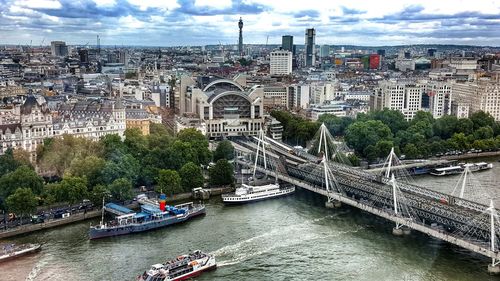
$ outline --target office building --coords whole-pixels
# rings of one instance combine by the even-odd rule
[[[314,66],[316,61],[315,54],[315,29],[313,28],[309,28],[311,29],[306,29],[305,36],[305,66],[307,67]]]
[[[292,52],[293,55],[295,55],[295,52],[293,42],[293,36],[289,35],[285,35],[283,36],[282,37],[282,49],[288,51]]]
[[[287,50],[276,50],[270,53],[270,74],[273,75],[288,75],[292,73],[292,52],[291,52]]]
[[[401,111],[407,120],[411,120],[415,116],[416,112],[422,110],[422,96],[425,90],[425,84],[421,84],[414,81],[408,81],[384,80],[379,82],[378,94],[381,98],[379,110],[385,108]]]
[[[54,56],[59,57],[63,57],[68,55],[68,47],[67,47],[65,42],[63,41],[52,41],[51,44],[51,55]]]

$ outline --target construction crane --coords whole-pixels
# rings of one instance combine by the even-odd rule
[[[45,41],[45,36],[40,44],[40,47],[42,47]]]

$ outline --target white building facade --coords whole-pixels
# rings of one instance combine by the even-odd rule
[[[276,50],[270,53],[270,75],[282,76],[286,75],[290,75],[292,72],[292,52],[285,50]]]

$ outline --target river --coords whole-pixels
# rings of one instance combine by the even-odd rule
[[[67,280],[77,281],[84,280],[132,280],[151,265],[194,249],[199,249],[214,253],[218,261],[218,270],[201,275],[196,280],[215,280],[219,281],[240,280],[396,280],[420,281],[460,280],[500,280],[500,276],[489,276],[486,269],[489,260],[456,247],[414,232],[408,237],[396,237],[391,234],[392,225],[388,222],[346,206],[334,210],[324,208],[324,199],[306,191],[299,191],[290,197],[240,206],[225,207],[219,198],[213,198],[207,202],[207,215],[182,224],[146,233],[92,241],[88,240],[87,232],[90,223],[98,223],[98,220],[87,221],[32,234],[9,240],[18,243],[36,242],[44,243],[43,250],[37,254],[0,265],[0,280],[48,280],[52,281]],[[452,190],[458,177],[439,178],[428,176],[415,177],[416,183],[431,184],[441,191]],[[494,169],[477,174],[478,179],[485,179],[488,190],[498,193],[500,166],[497,161]]]

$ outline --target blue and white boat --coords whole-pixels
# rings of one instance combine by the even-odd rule
[[[197,216],[205,214],[205,206],[200,204],[195,204],[192,202],[173,206],[164,205],[160,207],[165,210],[161,210],[156,204],[145,204],[141,205],[141,211],[137,213],[133,212],[125,212],[125,214],[117,216],[114,220],[104,223],[102,219],[100,224],[95,226],[91,226],[89,233],[90,239],[97,239],[106,237],[122,235],[146,231],[164,227],[174,224],[183,222]],[[116,204],[112,205],[108,203],[105,208],[116,208]],[[128,209],[122,206],[120,207],[121,211]]]

